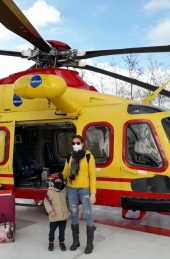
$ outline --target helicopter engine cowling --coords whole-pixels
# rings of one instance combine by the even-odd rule
[[[15,94],[21,98],[28,99],[41,98],[45,98],[49,100],[56,108],[56,114],[63,114],[80,115],[84,112],[84,108],[80,105],[74,101],[70,99],[69,94],[68,93],[65,97],[66,88],[67,90],[67,85],[65,81],[62,77],[56,75],[42,74],[30,75],[30,74],[21,77],[15,81],[13,87]]]
[[[22,98],[29,99],[40,98],[55,99],[60,97],[66,91],[67,85],[64,79],[58,76],[54,75],[40,74],[36,74],[38,75],[27,75],[23,76],[16,80],[13,87],[15,94]]]

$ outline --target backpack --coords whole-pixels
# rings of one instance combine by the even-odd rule
[[[90,155],[91,154],[86,154],[86,159],[89,165]],[[71,155],[70,153],[67,157],[67,162],[68,164],[71,156]]]

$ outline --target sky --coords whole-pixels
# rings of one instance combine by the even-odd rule
[[[118,0],[93,0],[89,1],[85,0],[35,0],[13,0],[22,11],[39,33],[45,40],[56,40],[64,42],[71,46],[73,49],[88,50],[122,48],[149,46],[166,45],[170,45],[170,0]],[[4,56],[0,56],[0,78],[6,77],[10,74],[27,69],[32,66],[32,62],[25,59]],[[20,37],[7,30],[4,26],[0,24],[0,49],[27,49],[32,46],[31,44]],[[118,56],[107,56],[87,61],[91,64],[104,63],[106,68],[112,58],[118,60],[122,57]],[[154,54],[155,58],[161,61],[169,61],[170,53],[164,54]],[[148,55],[140,54],[141,61],[144,65]]]

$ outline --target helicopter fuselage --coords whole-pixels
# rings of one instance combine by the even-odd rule
[[[96,162],[97,194],[97,205],[119,206],[125,209],[160,211],[169,211],[170,207],[170,124],[170,112],[167,110],[111,95],[99,93],[80,78],[77,72],[65,69],[49,68],[34,69],[15,74],[0,80],[0,182],[4,188],[13,190],[16,198],[25,198],[39,200],[43,200],[48,188],[46,173],[51,174],[58,170],[62,171],[67,156],[71,150],[71,137],[75,134],[81,134],[84,138],[86,147],[94,155]]]

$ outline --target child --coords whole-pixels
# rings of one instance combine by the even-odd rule
[[[48,188],[48,191],[44,200],[44,205],[46,210],[49,215],[50,226],[49,237],[49,245],[48,250],[53,252],[55,235],[55,231],[59,226],[59,235],[58,240],[59,238],[59,244],[62,251],[65,251],[66,249],[64,242],[65,238],[65,232],[67,220],[69,213],[67,206],[66,199],[66,190],[64,182],[62,172],[58,172],[53,175],[52,185]]]

